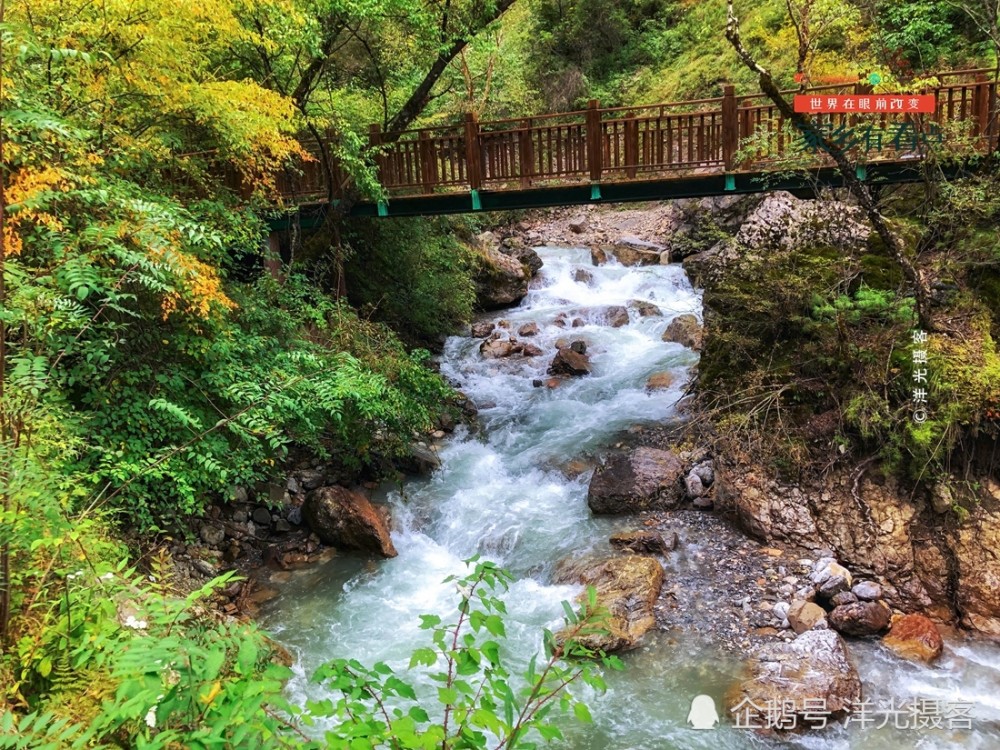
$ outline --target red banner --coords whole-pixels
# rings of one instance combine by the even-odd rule
[[[934,113],[936,105],[936,95],[896,94],[854,94],[850,95],[795,95],[794,100],[794,111],[805,113],[854,113],[897,114]]]

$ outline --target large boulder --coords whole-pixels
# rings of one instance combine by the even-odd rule
[[[490,233],[485,233],[479,237],[479,260],[475,276],[478,306],[485,310],[495,310],[515,305],[526,296],[530,279],[530,274],[520,260],[503,253],[494,245],[495,237],[487,237]]]
[[[310,527],[324,543],[339,547],[377,553],[385,557],[395,557],[397,553],[390,537],[387,515],[384,510],[375,506],[362,494],[337,486],[328,486],[311,491],[306,497],[303,514]]]
[[[613,306],[606,306],[595,311],[595,320],[600,323],[615,328],[621,327],[629,323],[629,318],[627,310],[624,306],[615,305]]]
[[[504,246],[500,249],[504,254],[509,256],[521,263],[530,277],[534,277],[543,266],[543,262],[535,250],[531,247],[521,244],[513,246]]]
[[[882,602],[864,601],[858,601],[836,607],[829,613],[829,620],[831,627],[844,634],[859,637],[876,635],[886,630],[890,624],[891,614],[889,607]]]
[[[604,465],[597,468],[591,480],[588,492],[588,505],[594,514],[614,514],[673,508],[683,500],[683,489],[680,482],[684,468],[676,455],[669,451],[645,447],[641,447],[629,452],[611,456]]]
[[[513,339],[486,339],[480,346],[480,352],[483,357],[487,359],[495,359],[511,357],[518,352],[518,342]]]
[[[559,349],[548,368],[548,373],[552,375],[580,376],[591,373],[591,365],[585,352],[580,352],[568,347]]]
[[[943,651],[943,639],[936,625],[926,616],[919,614],[907,614],[893,618],[889,632],[883,638],[883,644],[903,658],[929,663],[937,659]]]
[[[836,201],[820,201],[802,200],[782,190],[768,194],[744,220],[735,236],[738,244],[753,251],[768,250],[793,250],[808,246],[825,246],[845,250],[860,250],[864,248],[871,231],[859,207]]]
[[[701,351],[704,336],[703,329],[696,316],[692,314],[682,314],[673,319],[667,327],[662,336],[662,341],[678,343],[695,351]]]
[[[596,591],[598,607],[607,610],[607,619],[600,625],[604,632],[587,634],[576,640],[588,648],[609,652],[627,650],[637,646],[641,637],[655,625],[654,605],[664,581],[664,573],[661,564],[650,557],[631,555],[605,560],[589,561],[563,573],[558,582],[566,583],[573,582],[593,586]],[[556,637],[564,640],[570,634],[564,629]],[[579,599],[586,601],[586,592]]]
[[[794,719],[796,728],[825,723],[815,716],[820,710],[827,720],[835,720],[844,716],[862,696],[861,681],[842,638],[833,630],[808,630],[790,641],[766,643],[754,656],[748,666],[748,677],[726,696],[731,715],[737,718],[742,727],[767,727],[769,707],[786,706]]]
[[[628,301],[627,307],[636,311],[639,317],[658,317],[662,316],[662,311],[658,306],[651,302],[641,300],[633,299]]]
[[[629,266],[656,265],[660,264],[660,255],[665,250],[662,246],[636,238],[629,237],[617,241],[609,245],[599,246],[605,255],[613,255],[622,265]]]

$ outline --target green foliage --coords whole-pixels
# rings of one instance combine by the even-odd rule
[[[981,41],[970,19],[957,4],[943,0],[883,0],[876,5],[882,41],[893,55],[893,63],[904,71],[908,69],[927,70],[938,64],[966,63],[970,55],[984,50],[976,50],[972,43]]]
[[[562,737],[558,716],[569,711],[579,721],[591,721],[589,707],[571,694],[570,685],[579,682],[601,691],[606,687],[599,668],[622,669],[620,660],[587,650],[574,640],[601,631],[594,592],[578,612],[565,603],[567,627],[559,640],[546,630],[544,658],[531,657],[524,675],[511,674],[507,665],[512,655],[506,652],[505,605],[497,594],[505,591],[511,575],[490,563],[478,562],[470,575],[454,581],[460,594],[457,623],[444,624],[438,616],[421,615],[422,627],[431,633],[432,646],[415,650],[405,675],[381,663],[368,668],[355,660],[337,659],[320,667],[312,678],[340,697],[299,707],[288,704],[280,692],[291,670],[279,663],[275,645],[251,625],[212,616],[205,609],[206,598],[232,578],[227,573],[186,596],[175,595],[153,576],[151,583],[124,565],[64,555],[47,578],[52,598],[39,600],[44,612],[24,621],[17,648],[20,667],[17,682],[6,687],[6,696],[28,700],[24,712],[0,712],[0,749],[31,750],[121,746],[151,749],[244,747],[265,748],[389,747],[396,748],[475,747],[529,748]],[[57,549],[71,537],[43,536],[37,548]],[[430,692],[413,687],[422,677],[423,672],[440,685]],[[322,733],[310,728],[333,717],[336,727]]]
[[[439,337],[454,333],[471,319],[475,300],[474,276],[476,255],[461,238],[461,219],[435,219],[413,218],[389,222],[374,220],[352,222],[347,240],[355,251],[346,265],[347,285],[351,301],[362,311],[400,331],[407,332],[414,342],[435,343]]]
[[[571,712],[578,721],[592,721],[588,705],[573,697],[570,686],[578,682],[602,691],[606,688],[599,665],[612,669],[624,668],[617,658],[594,652],[579,643],[588,635],[599,633],[604,615],[598,610],[594,589],[578,612],[565,602],[566,628],[558,637],[546,629],[542,659],[532,656],[523,675],[514,675],[508,666],[511,655],[506,652],[505,604],[498,595],[507,589],[511,576],[491,563],[471,559],[475,569],[465,578],[450,577],[460,595],[457,622],[445,623],[437,615],[423,615],[421,627],[430,633],[431,645],[414,650],[406,675],[400,675],[382,662],[367,668],[356,660],[337,659],[316,671],[313,680],[340,694],[337,700],[309,704],[309,720],[324,717],[336,719],[336,727],[325,733],[326,746],[360,748],[535,748],[538,743],[564,739],[558,720],[559,714]],[[417,684],[437,683],[433,690],[419,689]]]

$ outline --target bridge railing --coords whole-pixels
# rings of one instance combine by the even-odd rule
[[[583,110],[521,118],[480,122],[470,113],[462,123],[444,127],[414,129],[386,135],[374,124],[368,136],[381,182],[390,195],[430,194],[438,191],[522,189],[557,184],[631,180],[773,168],[790,159],[802,159],[802,135],[792,132],[774,104],[764,94],[736,95],[734,87],[726,85],[720,97],[633,107],[602,108],[595,99]],[[924,133],[931,124],[961,130],[989,150],[998,148],[997,85],[986,76],[992,71],[982,69],[936,74],[940,84],[924,92],[937,96],[934,115],[909,115],[898,113],[858,114],[816,114],[813,120],[834,132],[863,126],[886,130],[905,121]],[[326,175],[335,165],[324,144],[313,142],[308,148],[315,153],[315,161],[304,165],[300,174],[281,187],[284,195],[305,197],[329,194]],[[853,156],[874,161],[912,157],[897,141],[872,154],[870,144],[850,146]],[[806,93],[827,95],[871,92],[862,84],[836,84],[809,88]],[[764,144],[749,159],[740,148],[754,141]],[[335,171],[334,197],[339,196],[345,177]],[[817,167],[830,160],[820,152],[810,157]]]

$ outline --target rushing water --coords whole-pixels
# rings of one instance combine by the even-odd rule
[[[678,266],[627,268],[612,264],[593,269],[587,251],[541,248],[544,267],[532,291],[518,308],[503,313],[513,329],[534,320],[542,330],[531,341],[546,351],[534,359],[484,360],[475,340],[455,336],[446,343],[441,369],[479,405],[485,436],[473,436],[460,428],[441,450],[442,467],[429,479],[415,480],[383,497],[393,508],[397,559],[375,562],[347,556],[296,574],[265,614],[265,625],[299,657],[288,691],[299,703],[323,693],[306,678],[318,665],[337,656],[384,662],[404,671],[413,648],[426,645],[427,633],[419,629],[419,613],[453,614],[456,590],[442,579],[465,571],[462,560],[478,553],[510,569],[518,579],[506,596],[510,651],[526,655],[539,650],[541,629],[561,624],[561,601],[576,597],[579,587],[550,584],[553,564],[568,555],[606,547],[607,536],[625,521],[592,518],[586,503],[588,473],[570,480],[560,468],[569,460],[596,453],[632,425],[669,420],[695,356],[678,345],[660,341],[669,319],[682,312],[700,313],[700,298]],[[650,632],[639,649],[627,655],[627,671],[610,675],[608,694],[587,696],[595,717],[595,725],[566,725],[569,746],[578,749],[796,747],[823,750],[846,748],[1000,748],[1000,648],[987,642],[952,642],[934,668],[902,662],[874,643],[851,643],[869,697],[900,702],[918,697],[971,705],[973,729],[893,729],[871,727],[838,727],[781,742],[733,728],[728,721],[713,731],[694,731],[686,722],[693,696],[708,693],[720,707],[741,666],[700,634]],[[532,380],[544,377],[558,338],[587,340],[594,372],[553,389],[533,386]],[[627,304],[631,299],[653,302],[664,316],[641,318],[631,309],[629,325],[617,329],[592,323],[566,330],[553,324],[558,314],[584,307]],[[712,574],[680,552],[667,561],[668,577]],[[666,370],[678,375],[671,389],[649,393],[644,387],[649,375]],[[593,281],[576,280],[579,268],[591,272]]]

